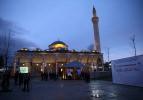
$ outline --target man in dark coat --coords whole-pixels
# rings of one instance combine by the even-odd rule
[[[23,91],[29,91],[30,90],[29,87],[30,79],[30,75],[31,74],[28,73],[24,74],[24,84]]]

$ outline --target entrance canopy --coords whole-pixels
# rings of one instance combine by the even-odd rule
[[[69,63],[65,65],[65,67],[69,67],[80,68],[84,67],[85,66],[81,63],[77,61],[72,61],[74,62],[69,62]]]

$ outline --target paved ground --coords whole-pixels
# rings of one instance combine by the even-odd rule
[[[129,86],[121,85],[115,85],[108,81],[92,81],[89,83],[87,83],[83,81],[73,81],[69,80],[57,81],[42,81],[37,79],[33,79],[35,80],[32,80],[31,88],[30,92],[24,92],[17,86],[11,85],[12,91],[13,92],[0,92],[0,100],[143,100],[143,88]],[[95,97],[92,97],[91,94],[96,94],[94,95],[99,96],[99,98]]]

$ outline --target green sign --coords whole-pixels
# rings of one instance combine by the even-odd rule
[[[28,73],[28,67],[20,67],[20,73]]]

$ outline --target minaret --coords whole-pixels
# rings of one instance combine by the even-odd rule
[[[100,43],[99,29],[98,24],[99,19],[96,14],[96,10],[93,5],[93,15],[92,19],[94,32],[95,46],[94,46],[96,51],[99,52],[101,52]]]

